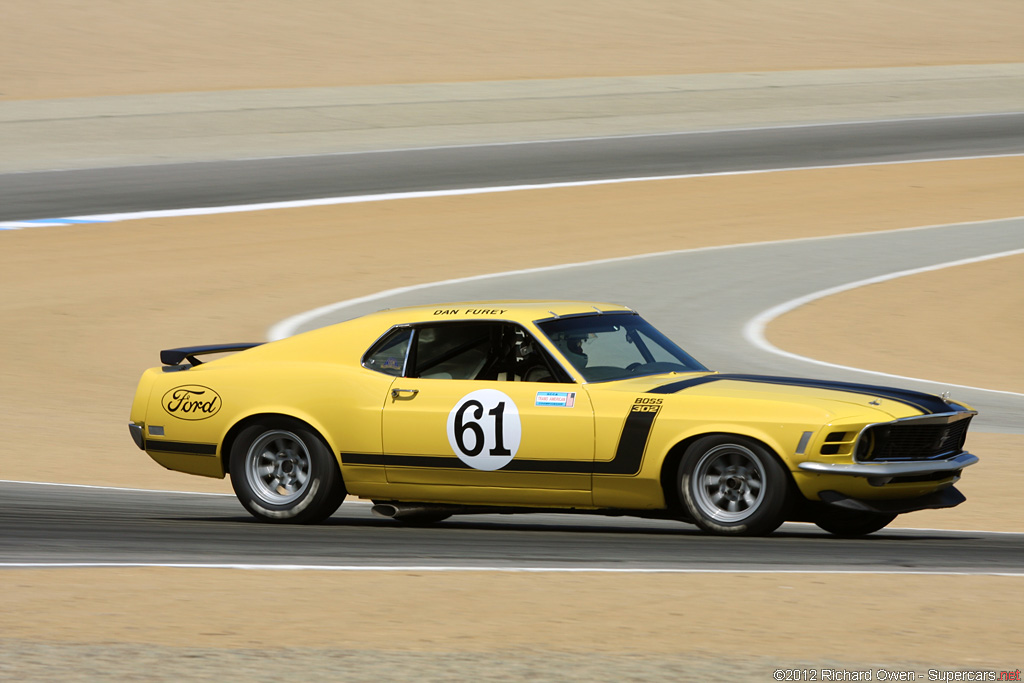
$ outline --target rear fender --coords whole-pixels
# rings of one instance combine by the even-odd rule
[[[222,438],[220,446],[220,457],[225,474],[229,472],[230,453],[235,440],[240,432],[249,426],[255,424],[272,422],[276,419],[286,418],[300,421],[318,434],[331,451],[334,457],[340,464],[339,451],[336,445],[321,423],[306,412],[280,407],[267,408],[244,415],[235,421]]]

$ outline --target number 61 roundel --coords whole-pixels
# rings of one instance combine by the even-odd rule
[[[497,470],[507,465],[516,456],[521,440],[521,423],[518,409],[512,399],[503,392],[493,389],[480,389],[467,394],[459,400],[449,414],[447,422],[447,435],[452,449],[461,461],[473,468],[488,471]]]

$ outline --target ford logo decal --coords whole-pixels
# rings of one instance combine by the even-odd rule
[[[220,410],[222,402],[220,396],[213,390],[207,387],[199,385],[184,385],[173,388],[164,394],[161,403],[164,410],[174,417],[186,420],[202,420],[213,416]]]

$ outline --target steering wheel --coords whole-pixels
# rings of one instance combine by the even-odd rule
[[[634,372],[645,365],[645,363],[639,362],[635,362],[628,365],[625,369],[629,372],[633,373]]]

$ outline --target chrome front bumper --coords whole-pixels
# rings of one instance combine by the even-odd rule
[[[799,469],[812,473],[863,477],[871,479],[931,474],[945,472],[955,472],[978,462],[978,457],[965,451],[952,458],[930,461],[883,462],[873,463],[832,464],[808,461],[799,464]]]

